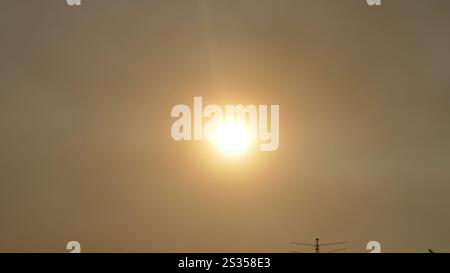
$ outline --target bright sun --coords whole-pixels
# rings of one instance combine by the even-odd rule
[[[227,121],[220,125],[216,128],[214,138],[214,142],[221,152],[228,155],[237,155],[241,154],[246,151],[249,147],[251,142],[251,136],[247,127],[243,123]]]

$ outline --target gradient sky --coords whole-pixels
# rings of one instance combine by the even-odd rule
[[[382,7],[370,7],[362,0],[83,0],[82,7],[68,7],[63,0],[0,0],[0,251],[64,252],[67,241],[80,241],[83,251],[178,252],[266,252],[313,251],[289,245],[290,241],[311,242],[318,236],[323,241],[347,241],[346,252],[364,252],[367,241],[380,240],[384,252],[450,251],[450,15],[450,2],[446,0],[384,0]],[[177,104],[192,104],[194,96],[203,96],[204,103],[280,104],[280,148],[272,153],[253,152],[236,160],[225,158],[203,143],[173,141],[170,136],[170,109]]]

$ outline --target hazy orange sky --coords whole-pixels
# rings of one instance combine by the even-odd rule
[[[80,241],[84,252],[212,252],[266,252],[313,251],[290,245],[291,241],[312,242],[317,236],[323,241],[347,241],[346,252],[364,252],[368,240],[380,241],[384,252],[425,252],[429,247],[438,252],[450,251],[450,52],[450,2],[445,0],[386,0],[381,7],[370,7],[362,0],[184,0],[82,1],[82,7],[68,7],[64,1],[0,0],[0,251],[64,252],[67,241]],[[255,151],[237,159],[225,158],[203,142],[174,142],[170,136],[171,108],[177,104],[192,104],[193,96],[202,96],[206,104],[280,104],[280,148],[275,152],[263,153]]]

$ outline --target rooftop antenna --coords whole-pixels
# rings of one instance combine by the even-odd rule
[[[319,238],[316,238],[315,243],[316,244],[305,243],[295,242],[291,242],[291,244],[296,245],[303,246],[307,246],[314,247],[315,253],[320,253],[320,248],[323,247],[337,245],[341,244],[345,244],[347,242],[341,242],[323,243],[319,243]],[[345,248],[340,248],[342,249],[339,249],[328,252],[326,253],[333,253],[345,250]]]

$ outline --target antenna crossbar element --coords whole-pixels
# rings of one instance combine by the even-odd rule
[[[347,242],[337,242],[333,243],[325,243],[319,245],[321,246],[328,246],[341,244],[345,244]]]
[[[301,243],[297,242],[290,242],[290,244],[298,245],[309,246],[317,246],[314,244]]]
[[[331,251],[326,252],[328,253],[336,253],[347,249],[345,248],[340,248],[342,249],[338,249]]]

